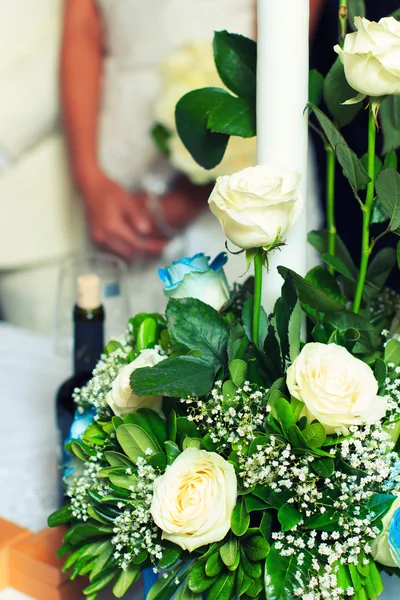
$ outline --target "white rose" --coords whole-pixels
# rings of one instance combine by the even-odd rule
[[[348,435],[348,426],[355,425],[372,424],[384,417],[387,407],[385,398],[378,396],[378,385],[371,368],[365,363],[351,355],[345,348],[334,344],[308,343],[287,371],[287,385],[291,395],[303,402],[305,406],[303,413],[310,421],[317,419],[324,427],[328,434],[334,433]]]
[[[152,503],[150,511],[156,524],[163,532],[162,537],[191,552],[201,546],[222,540],[229,531],[231,515],[237,499],[237,481],[234,467],[218,454],[195,448],[187,448],[161,476],[155,480]]]
[[[358,31],[346,35],[343,50],[338,44],[333,48],[339,55],[344,67],[346,78],[351,87],[361,94],[375,97],[400,94],[400,23],[393,17],[382,18],[378,23],[372,22],[365,18],[355,17],[355,25]]]
[[[162,408],[162,398],[158,396],[138,396],[133,393],[130,383],[130,376],[136,369],[144,367],[152,367],[167,357],[160,356],[158,352],[152,349],[144,349],[135,360],[121,369],[117,377],[113,382],[111,391],[107,394],[106,401],[116,416],[123,416],[128,413],[136,411],[141,408],[149,408],[156,412],[160,413]]]
[[[389,531],[393,517],[400,507],[400,495],[393,503],[390,509],[382,520],[383,526],[383,530],[381,534],[371,542],[372,555],[373,559],[382,564],[389,567],[398,567],[398,561],[395,561],[396,555],[390,545],[389,540]]]
[[[301,211],[303,203],[302,195],[299,187],[300,175],[277,165],[260,165],[255,167],[250,167],[232,175],[219,177],[209,199],[209,206],[212,212],[220,222],[226,236],[232,243],[244,249],[267,247],[283,237],[287,231],[295,222]]]

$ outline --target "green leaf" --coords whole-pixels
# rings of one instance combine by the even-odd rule
[[[371,561],[369,564],[369,572],[366,578],[365,583],[365,588],[369,598],[377,598],[383,593],[384,588],[381,576],[375,563]]]
[[[147,450],[150,450],[152,455],[158,451],[158,447],[150,436],[140,427],[134,424],[127,424],[119,427],[116,433],[117,439],[123,450],[130,459],[131,459],[135,464],[138,458],[147,456]]]
[[[135,412],[129,414],[128,417],[130,418],[129,422],[137,425],[146,431],[159,447],[160,451],[162,449],[165,441],[167,441],[167,427],[164,419],[161,418],[159,414],[148,408],[142,408]]]
[[[241,548],[240,553],[240,564],[244,571],[246,575],[252,579],[256,579],[262,576],[262,566],[260,562],[254,562],[248,559],[245,553],[243,548]]]
[[[340,237],[336,234],[336,239],[335,256],[340,260],[355,279],[358,277],[358,270],[349,252]],[[328,242],[329,234],[327,230],[323,230],[319,231],[311,231],[308,235],[308,242],[322,255],[328,255],[329,244]]]
[[[298,302],[298,298],[294,281],[289,274],[285,279],[282,289],[281,295],[277,300],[275,304],[274,311],[276,323],[276,328],[279,338],[283,359],[289,358],[290,354],[289,333],[289,324],[291,316]],[[294,335],[294,331],[291,333]]]
[[[156,123],[152,128],[150,133],[153,140],[160,151],[164,154],[168,156],[169,154],[169,142],[171,135],[171,131],[161,123]]]
[[[376,179],[383,167],[383,164],[381,159],[376,155],[375,154],[374,165],[374,181],[376,181]],[[360,161],[365,172],[368,173],[368,154],[366,153],[361,157]],[[366,185],[365,185],[360,188],[362,189],[366,189]]]
[[[395,150],[391,150],[385,155],[384,160],[383,167],[386,168],[392,168],[397,169],[398,164],[397,155]]]
[[[189,396],[201,396],[210,391],[213,385],[215,370],[213,366],[203,359],[190,356],[180,356],[162,361],[154,366],[137,369],[131,374],[131,385],[134,392],[139,395],[163,395],[181,398]]]
[[[400,363],[400,343],[397,339],[392,339],[387,342],[385,347],[384,358],[386,364],[393,364],[396,368]]]
[[[93,581],[96,577],[100,575],[104,568],[106,567],[109,560],[112,556],[115,550],[114,546],[111,541],[107,541],[101,552],[97,555],[96,559],[96,563],[90,574],[90,580]]]
[[[312,448],[320,448],[324,444],[326,436],[325,430],[323,426],[319,423],[312,423],[302,431],[303,435],[308,445]]]
[[[96,580],[84,589],[83,592],[87,597],[88,595],[95,594],[105,588],[114,578],[118,570],[114,569],[108,572],[107,571],[103,574]]]
[[[348,180],[352,188],[357,191],[365,186],[370,182],[370,178],[365,171],[360,160],[358,158],[356,154],[348,147],[347,143],[338,143],[335,148],[337,159],[343,169],[343,173]]]
[[[115,340],[110,340],[104,349],[104,353],[108,355],[109,355],[116,351],[117,350],[122,348],[122,347],[121,343]]]
[[[248,344],[248,343],[243,327],[238,322],[231,327],[228,340],[228,344],[227,349],[228,353],[228,357],[229,363],[236,358],[241,358]]]
[[[235,588],[236,572],[228,572],[224,571],[213,584],[207,593],[207,600],[231,600],[234,588]]]
[[[284,532],[290,531],[292,529],[302,521],[302,517],[301,513],[297,510],[290,504],[285,504],[278,510],[278,519],[281,525],[281,530]]]
[[[232,566],[236,562],[236,558],[238,553],[238,542],[236,538],[232,538],[224,544],[219,550],[221,558],[224,564],[228,567]]]
[[[387,368],[386,364],[381,358],[377,358],[375,361],[374,366],[374,374],[379,386],[379,388],[382,387],[385,382],[385,381],[387,374]]]
[[[368,498],[365,502],[361,512],[369,515],[372,521],[384,516],[389,510],[396,498],[397,497],[390,494],[375,494]]]
[[[186,581],[179,589],[175,597],[174,595],[174,600],[202,600],[202,596],[201,595],[191,591],[188,586],[188,582]]]
[[[146,348],[153,347],[157,340],[157,335],[158,331],[157,321],[153,317],[149,317],[144,319],[139,327],[138,332],[136,339],[136,345],[139,352]]]
[[[389,228],[393,231],[400,227],[400,174],[394,169],[383,169],[377,178],[375,186],[377,194],[380,201],[390,220]]]
[[[245,303],[243,307],[242,316],[242,324],[246,334],[249,340],[253,341],[252,333],[253,311],[254,300],[253,296],[249,296]],[[267,335],[268,327],[268,318],[264,309],[261,307],[260,315],[259,332],[259,348],[262,349],[265,339]]]
[[[171,298],[168,303],[166,314],[169,334],[173,345],[180,353],[186,353],[194,349],[201,351],[204,360],[213,365],[223,364],[226,358],[226,350],[229,333],[228,325],[221,315],[213,308],[200,300],[192,298],[175,299]]]
[[[397,249],[396,253],[397,259],[397,263],[400,270],[400,240],[397,245]]]
[[[282,397],[278,397],[275,401],[273,401],[272,407],[273,413],[275,412],[285,434],[287,434],[287,430],[296,423],[292,408],[290,404],[287,400]]]
[[[309,102],[314,105],[318,106],[321,100],[322,94],[323,89],[324,79],[323,75],[315,69],[309,70]]]
[[[218,577],[207,577],[205,570],[205,566],[204,562],[196,561],[192,566],[189,573],[188,580],[188,585],[191,591],[197,593],[201,593],[205,591],[210,588],[213,583],[217,581]]]
[[[335,466],[334,461],[330,458],[322,458],[314,461],[311,465],[312,469],[319,475],[323,478],[328,478],[332,476],[335,470]]]
[[[340,332],[344,332],[350,329],[355,329],[360,333],[360,337],[353,348],[353,353],[358,354],[360,353],[371,352],[380,346],[380,336],[375,327],[361,315],[348,311],[343,311],[325,315],[325,320],[335,326]]]
[[[256,535],[246,539],[244,543],[245,551],[249,559],[255,561],[260,561],[265,559],[268,554],[270,550],[270,546],[268,542],[261,536]]]
[[[205,572],[208,577],[213,577],[219,575],[223,569],[224,565],[220,556],[220,555],[217,549],[216,552],[210,556],[206,562],[205,567]]]
[[[349,24],[352,30],[356,31],[354,20],[356,16],[365,17],[366,15],[365,3],[364,0],[350,0],[348,8],[348,18]]]
[[[181,98],[176,105],[175,116],[177,131],[184,145],[197,163],[206,169],[211,169],[220,163],[224,155],[229,138],[230,137],[224,134],[211,132],[207,127],[208,118],[212,110],[230,94],[224,90],[217,88],[204,88],[199,90],[195,90],[188,93]]]
[[[119,487],[126,490],[130,490],[132,487],[136,489],[137,481],[137,476],[133,474],[131,475],[126,475],[115,473],[109,475],[110,482]]]
[[[301,309],[300,302],[297,302],[291,314],[289,321],[289,333],[288,340],[289,338],[290,359],[292,362],[296,359],[300,352],[300,342],[302,319],[302,314]]]
[[[320,312],[340,311],[344,309],[344,305],[340,303],[330,296],[307,281],[302,277],[293,271],[283,266],[279,266],[278,271],[285,280],[289,273],[292,277],[296,287],[301,302],[310,306]]]
[[[255,99],[256,93],[257,46],[255,42],[243,36],[225,31],[219,31],[214,34],[213,46],[215,63],[220,77],[224,84],[233,92],[238,96],[249,99]]]
[[[73,518],[71,504],[66,504],[65,506],[51,514],[48,518],[47,523],[50,528],[56,527],[60,525],[70,523]]]
[[[271,510],[266,510],[263,514],[259,528],[260,532],[267,541],[271,539],[270,538],[272,530],[273,514]]]
[[[384,139],[383,152],[385,154],[390,151],[395,150],[400,146],[400,97],[397,95],[388,95],[382,103],[380,108],[379,115],[382,126]]]
[[[179,456],[181,452],[179,448],[174,442],[168,441],[166,442],[165,443],[165,448],[167,456],[167,461],[169,465],[171,465],[177,457],[178,456]]]
[[[389,217],[386,212],[382,204],[378,198],[374,201],[371,219],[371,223],[373,224],[384,223],[388,221]]]
[[[390,247],[387,247],[380,250],[374,257],[369,266],[367,271],[366,280],[373,291],[375,296],[381,290],[390,274],[396,262],[396,253],[394,249]]]
[[[333,123],[320,109],[310,104],[307,106],[312,110],[321,126],[326,137],[332,148],[335,149],[336,145],[340,143],[347,144],[344,138],[338,129]]]
[[[343,127],[351,122],[362,108],[362,103],[350,105],[343,105],[342,103],[353,97],[356,92],[349,85],[345,76],[343,64],[338,56],[325,79],[323,87],[324,100],[335,122],[341,127]],[[351,0],[351,5],[355,0]],[[313,104],[318,104],[314,102]]]
[[[254,137],[256,135],[255,106],[253,103],[249,103],[246,99],[229,95],[224,98],[223,101],[212,109],[208,117],[207,126],[212,132],[216,132],[232,136],[238,136],[244,138]]]
[[[235,359],[229,363],[229,372],[232,380],[235,385],[239,387],[243,384],[246,379],[247,370],[247,366],[246,362],[240,359]]]
[[[167,545],[164,541],[165,548],[162,554],[162,558],[158,562],[158,566],[162,569],[168,569],[174,566],[181,556],[182,550],[180,547],[173,544]]]
[[[356,280],[352,273],[345,263],[341,259],[336,256],[331,255],[327,254],[323,254],[321,257],[324,262],[330,266],[336,271],[342,275],[347,279],[353,282],[357,281]]]
[[[231,527],[232,531],[235,535],[239,537],[245,534],[250,524],[250,516],[246,509],[245,505],[244,498],[240,498],[234,508],[232,512],[231,519]]]
[[[155,582],[147,594],[146,600],[169,600],[172,598],[184,579],[190,567],[186,562],[173,568],[168,572],[166,578],[162,577]]]
[[[304,562],[298,564],[296,555],[288,557],[280,555],[279,551],[273,545],[266,559],[265,566],[265,596],[266,600],[292,600],[296,597],[294,593],[296,589],[301,588],[305,589],[312,558],[308,552],[304,550]]]

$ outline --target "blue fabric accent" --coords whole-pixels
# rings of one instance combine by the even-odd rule
[[[210,257],[203,254],[205,253],[198,253],[191,257],[184,257],[177,261],[173,261],[169,267],[158,269],[158,274],[160,278],[165,285],[165,290],[170,290],[178,286],[183,280],[186,275],[192,272],[204,273],[211,269],[216,271],[221,269],[227,261],[227,256],[225,252],[218,255],[211,265],[209,265]]]
[[[389,543],[392,553],[393,558],[395,561],[397,566],[400,567],[400,509],[398,509],[393,517],[390,525],[388,539]]]
[[[158,574],[154,573],[152,568],[148,568],[143,571],[144,593],[144,599],[146,600],[148,594],[151,588],[158,578]]]

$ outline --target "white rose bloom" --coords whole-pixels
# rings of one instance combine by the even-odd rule
[[[355,17],[355,25],[358,31],[346,35],[343,50],[338,44],[333,48],[339,55],[344,67],[346,78],[351,87],[357,90],[360,94],[375,97],[400,94],[400,22],[392,17],[382,18],[378,23],[372,22],[365,18]]]
[[[232,243],[244,249],[267,247],[274,243],[277,238],[281,239],[298,218],[303,205],[303,199],[299,186],[301,176],[278,165],[260,165],[255,167],[250,167],[232,175],[219,177],[209,199],[209,205],[210,209],[220,222],[226,236]]]
[[[187,448],[161,476],[155,480],[152,504],[150,511],[156,524],[163,532],[162,537],[191,552],[201,546],[222,540],[230,529],[231,515],[237,499],[237,481],[234,467],[218,454],[195,448]]]
[[[133,393],[130,383],[130,376],[136,369],[146,367],[152,367],[166,358],[153,349],[144,349],[135,360],[121,369],[117,377],[113,382],[111,391],[107,395],[106,400],[115,415],[123,417],[125,414],[136,411],[141,408],[149,408],[161,414],[162,406],[162,398],[158,396],[138,396]]]
[[[227,149],[221,163],[211,170],[207,170],[198,165],[184,145],[177,133],[175,121],[175,107],[180,98],[190,91],[206,87],[213,87],[224,88],[214,62],[212,47],[211,41],[201,41],[186,44],[171,54],[161,67],[162,86],[158,101],[155,107],[155,120],[167,128],[171,134],[168,143],[170,153],[169,159],[173,167],[185,174],[194,184],[203,185],[215,180],[219,175],[232,173],[256,163],[256,138],[247,138],[231,137],[228,143]]]
[[[388,567],[398,567],[398,563],[396,562],[394,554],[389,543],[389,531],[392,519],[397,511],[400,507],[400,495],[393,503],[389,511],[382,519],[383,526],[383,530],[381,534],[371,542],[372,556],[374,560]]]
[[[346,435],[349,433],[348,426],[355,425],[372,424],[383,418],[386,412],[387,404],[385,398],[378,396],[378,385],[371,368],[365,363],[351,355],[345,348],[335,344],[310,343],[305,345],[302,351],[287,371],[287,385],[291,395],[306,404],[303,413],[309,421],[316,419],[322,424],[329,435],[334,433]]]

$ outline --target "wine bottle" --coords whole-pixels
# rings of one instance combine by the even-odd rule
[[[83,387],[90,379],[94,368],[103,350],[104,344],[104,324],[105,312],[101,303],[100,280],[98,276],[93,274],[81,275],[77,280],[77,299],[73,311],[74,335],[73,366],[73,375],[60,386],[56,398],[56,412],[60,451],[60,463],[63,463],[64,451],[64,442],[68,438],[73,421],[76,407],[73,397],[74,389]]]

